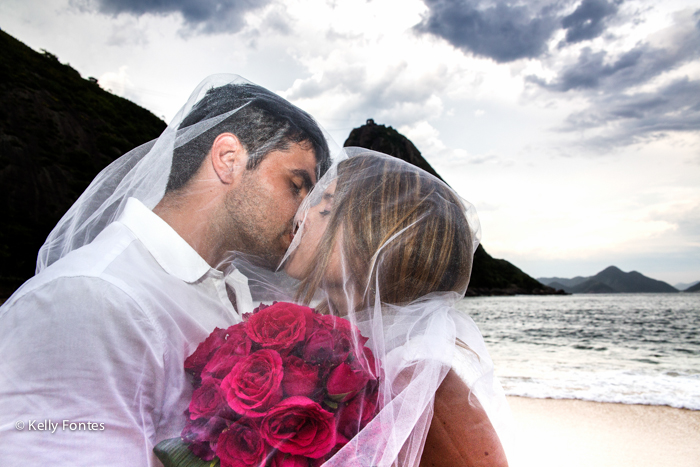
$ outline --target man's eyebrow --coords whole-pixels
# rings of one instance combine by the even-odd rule
[[[313,188],[314,184],[309,174],[306,170],[302,169],[292,169],[292,174],[301,178],[303,182],[303,186],[308,192]]]

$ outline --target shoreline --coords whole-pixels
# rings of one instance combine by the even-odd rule
[[[650,467],[654,466],[693,467],[700,466],[700,411],[674,408],[668,406],[642,405],[586,401],[573,399],[539,399],[516,396],[506,396],[513,414],[515,430],[510,461],[511,467],[523,467],[536,466],[543,467],[576,466],[617,467]]]

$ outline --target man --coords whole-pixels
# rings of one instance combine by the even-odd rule
[[[253,307],[246,280],[238,271],[225,275],[219,266],[232,250],[262,258],[270,266],[277,264],[292,239],[292,219],[300,202],[329,164],[328,148],[321,131],[309,116],[269,91],[250,84],[231,84],[212,88],[193,106],[179,126],[169,128],[147,153],[104,173],[74,207],[82,214],[83,206],[104,206],[83,216],[87,219],[110,217],[112,209],[122,212],[91,241],[60,258],[21,287],[0,310],[0,465],[160,465],[151,450],[159,441],[180,435],[192,389],[183,369],[184,360],[215,327],[227,328]],[[143,201],[150,197],[139,193],[162,191],[161,178],[166,192],[151,211]],[[109,204],[96,202],[89,197],[113,189]],[[70,250],[86,229],[76,226],[74,235],[67,235]],[[64,237],[73,225],[62,221],[57,228]],[[164,159],[170,167],[169,174],[159,175]]]

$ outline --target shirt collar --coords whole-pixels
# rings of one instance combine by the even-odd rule
[[[181,279],[186,282],[192,283],[198,280],[212,269],[208,263],[166,222],[148,208],[136,198],[129,198],[119,221],[135,234],[166,272]]]

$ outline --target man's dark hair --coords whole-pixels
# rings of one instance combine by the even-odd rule
[[[311,145],[317,161],[317,179],[324,174],[330,165],[330,154],[324,135],[312,117],[279,96],[259,86],[251,84],[230,84],[210,89],[192,109],[179,126],[179,130],[237,109],[232,115],[187,143],[174,149],[171,172],[165,192],[174,191],[184,187],[200,167],[218,135],[229,131],[236,136],[248,153],[247,170],[254,170],[268,153],[277,150],[286,150],[294,143],[307,143]]]

